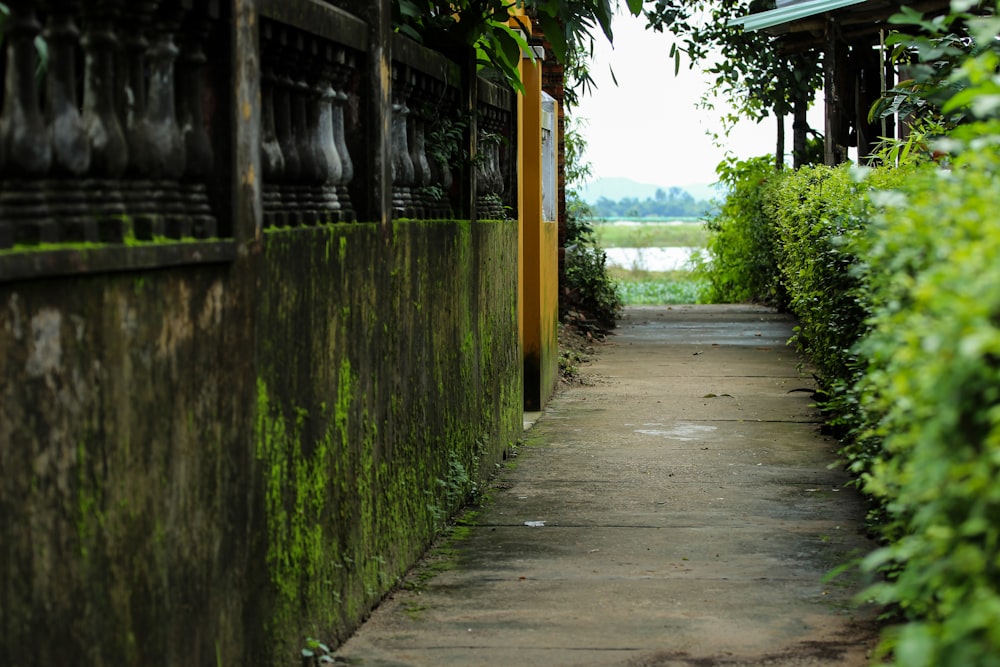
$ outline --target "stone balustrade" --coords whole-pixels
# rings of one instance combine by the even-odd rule
[[[291,226],[354,221],[357,217],[349,194],[355,166],[346,142],[345,109],[349,99],[347,84],[358,77],[357,63],[359,56],[353,49],[325,38],[267,19],[261,20],[261,158],[263,174],[262,194],[265,226]]]
[[[484,219],[502,219],[516,216],[512,215],[514,193],[508,185],[515,182],[513,175],[514,166],[509,158],[513,136],[513,96],[512,91],[482,80],[479,85],[479,126],[478,141],[479,153],[477,161],[476,197],[478,217]]]
[[[219,1],[169,0],[14,0],[7,3],[9,14],[4,33],[3,104],[0,113],[0,248],[86,242],[118,243],[159,238],[209,238],[219,235],[217,196],[213,188],[216,145],[211,134],[218,133],[217,92],[208,75],[206,48],[226,35]]]
[[[10,0],[0,53],[3,77],[0,124],[0,279],[44,273],[54,262],[38,254],[53,250],[100,249],[87,255],[62,256],[59,272],[149,267],[164,263],[226,260],[236,252],[233,242],[256,238],[255,229],[381,220],[380,209],[396,219],[508,218],[515,198],[513,150],[514,94],[501,86],[475,77],[471,58],[440,53],[393,33],[384,112],[380,110],[366,20],[332,3],[260,0],[252,44],[234,47],[231,20],[236,5],[222,0]],[[188,242],[187,251],[122,259],[111,250],[172,241]],[[239,67],[259,89],[259,109],[234,100],[230,88]],[[245,137],[259,154],[259,165],[247,172]],[[189,241],[220,242],[214,250],[193,248]],[[386,127],[385,144],[378,144],[378,124]],[[378,199],[380,187],[390,190],[384,204]],[[381,162],[389,167],[385,176],[378,176]]]

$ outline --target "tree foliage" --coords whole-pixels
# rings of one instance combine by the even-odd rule
[[[982,143],[983,137],[1000,135],[1000,80],[996,75],[1000,62],[1000,21],[993,6],[958,0],[950,13],[930,18],[905,5],[889,22],[898,28],[885,40],[893,49],[891,58],[898,66],[904,66],[909,75],[881,98],[871,110],[871,118],[898,115],[906,118],[911,131],[904,140],[886,142],[882,149],[884,158],[891,163],[946,154],[961,149],[966,141],[973,138]]]
[[[593,226],[593,209],[579,196],[578,189],[591,175],[591,166],[583,157],[586,150],[586,140],[582,131],[586,123],[582,120],[568,115],[565,132],[566,218],[565,258],[560,293],[560,314],[562,319],[571,310],[585,315],[605,328],[613,328],[623,306],[618,286],[607,271],[606,252],[598,245]]]
[[[654,197],[647,197],[644,201],[632,196],[615,201],[603,196],[592,205],[593,213],[599,218],[674,218],[701,217],[710,214],[714,208],[714,203],[695,199],[689,192],[677,187],[666,189],[658,189]]]
[[[669,31],[679,40],[672,52],[679,63],[682,52],[689,58],[691,67],[711,59],[714,52],[722,56],[704,70],[716,75],[716,83],[740,112],[750,118],[761,119],[770,113],[786,114],[791,111],[791,102],[798,91],[810,94],[816,91],[822,83],[818,55],[790,56],[779,54],[774,38],[761,31],[745,32],[740,26],[729,26],[731,20],[764,9],[757,0],[655,0],[652,8],[645,11],[649,28],[660,32]]]
[[[523,35],[528,33],[527,26],[518,26],[513,9],[526,8],[528,16],[538,21],[558,60],[574,69],[576,75],[571,75],[568,93],[570,106],[576,100],[578,86],[589,86],[591,82],[584,60],[580,60],[580,54],[591,52],[595,34],[602,33],[609,41],[613,40],[612,19],[617,2],[613,6],[610,0],[393,0],[393,19],[397,31],[421,42],[438,47],[448,45],[474,48],[480,66],[521,89],[518,66],[523,48],[528,47]],[[637,16],[642,10],[643,0],[624,0],[629,13]]]
[[[805,107],[823,85],[820,53],[810,51],[793,54],[782,53],[773,37],[763,32],[745,32],[741,27],[729,25],[731,20],[768,8],[759,0],[652,0],[645,11],[649,30],[671,33],[676,39],[670,52],[675,62],[675,70],[679,70],[683,56],[687,57],[690,67],[700,66],[703,71],[716,77],[710,95],[723,98],[733,110],[722,118],[730,129],[741,117],[759,121],[771,115],[781,118],[794,111],[796,104],[802,105],[799,112],[804,115]],[[715,106],[707,95],[704,104],[709,107]]]

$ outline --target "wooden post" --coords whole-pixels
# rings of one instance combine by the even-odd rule
[[[832,166],[837,164],[836,153],[837,139],[840,117],[838,110],[836,82],[837,43],[834,20],[828,17],[825,24],[825,41],[823,62],[824,74],[825,102],[825,150],[824,161],[826,165]]]
[[[850,124],[852,116],[848,116],[847,106],[854,90],[848,87],[849,75],[848,47],[841,37],[835,18],[827,17],[825,32],[824,67],[824,79],[826,92],[825,107],[826,116],[825,161],[827,165],[834,166],[847,160],[847,149]]]
[[[248,243],[260,241],[262,236],[262,222],[260,140],[260,62],[257,8],[257,3],[252,1],[232,3],[233,19],[231,25],[232,60],[234,64],[233,77],[234,96],[233,121],[234,132],[232,186],[233,234],[241,254],[246,253]]]
[[[369,154],[364,156],[369,168],[367,175],[361,174],[366,183],[364,201],[360,202],[359,221],[380,223],[384,237],[388,237],[392,215],[391,135],[392,123],[391,78],[392,46],[392,13],[390,0],[347,0],[347,9],[364,20],[368,26],[369,43],[366,78],[368,86],[364,94],[368,121],[368,134],[366,144],[369,148]]]

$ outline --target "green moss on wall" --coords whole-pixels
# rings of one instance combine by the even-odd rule
[[[335,643],[344,638],[421,554],[449,515],[480,488],[520,432],[520,374],[516,314],[516,222],[405,222],[395,222],[388,242],[375,225],[332,225],[319,228],[269,231],[265,236],[265,275],[257,337],[259,352],[256,449],[263,479],[268,540],[264,548],[274,608],[269,640],[274,665],[293,658],[305,634]]]

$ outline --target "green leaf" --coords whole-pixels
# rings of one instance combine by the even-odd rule
[[[401,24],[396,27],[397,32],[419,43],[423,43],[423,37],[414,27],[408,24]]]
[[[638,16],[642,11],[644,0],[627,0],[628,9],[633,16]]]
[[[399,5],[399,11],[401,16],[412,18],[417,18],[423,15],[419,6],[411,0],[399,0],[398,7]]]
[[[597,0],[594,15],[607,39],[613,43],[612,19],[613,13],[610,7],[609,0]]]
[[[554,55],[560,63],[565,63],[567,54],[567,42],[562,28],[558,22],[547,13],[539,12],[539,18],[542,29],[553,50]]]
[[[516,70],[522,56],[522,54],[529,54],[532,59],[534,58],[533,51],[522,35],[520,31],[513,29],[506,24],[500,23],[493,23],[494,33],[499,51],[507,65]]]

